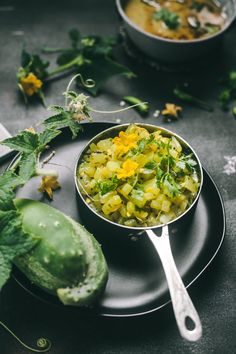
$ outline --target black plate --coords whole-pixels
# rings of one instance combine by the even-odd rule
[[[142,315],[159,309],[167,304],[170,299],[167,285],[160,261],[150,241],[145,237],[122,238],[122,243],[105,229],[100,229],[91,221],[89,213],[80,209],[77,201],[74,183],[74,167],[80,151],[93,136],[105,129],[111,127],[114,123],[84,123],[84,132],[75,140],[71,140],[70,132],[64,131],[54,142],[52,148],[57,153],[50,162],[57,165],[51,165],[59,171],[59,178],[62,188],[54,193],[54,198],[51,202],[37,190],[40,181],[38,177],[32,179],[28,184],[18,191],[17,196],[43,201],[59,209],[80,222],[95,235],[101,244],[109,267],[109,279],[106,290],[102,299],[91,311],[101,315],[117,317]],[[202,273],[211,262],[217,253],[222,243],[225,232],[225,214],[222,199],[216,186],[208,172],[204,168],[204,181],[201,195],[191,222],[171,226],[170,231],[171,246],[179,272],[186,286],[191,285]],[[29,282],[25,276],[18,270],[14,269],[13,275],[20,285],[40,299],[54,304],[61,304],[57,298],[41,290]]]

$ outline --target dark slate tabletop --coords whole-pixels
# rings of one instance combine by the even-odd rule
[[[151,110],[148,118],[142,118],[133,110],[108,118],[113,121],[120,117],[121,122],[142,121],[158,124],[181,134],[196,150],[204,166],[209,170],[220,190],[225,203],[227,226],[225,241],[217,257],[207,270],[189,290],[191,296],[201,318],[204,332],[202,339],[195,343],[189,343],[180,338],[170,306],[146,316],[128,319],[115,319],[92,317],[80,317],[74,315],[73,310],[65,308],[60,309],[47,305],[32,297],[16,284],[14,280],[10,280],[0,293],[0,320],[10,327],[20,338],[30,345],[40,336],[49,337],[53,343],[51,354],[104,353],[114,354],[123,353],[231,353],[235,352],[235,280],[236,188],[235,184],[236,144],[236,121],[231,112],[222,112],[217,101],[219,89],[218,79],[228,70],[236,68],[236,25],[225,36],[223,45],[211,59],[193,67],[191,71],[179,71],[156,70],[143,63],[138,64],[121,52],[122,61],[134,69],[139,77],[129,81],[122,77],[110,79],[100,96],[90,99],[96,109],[115,109],[124,95],[134,95],[150,102]],[[19,64],[21,48],[24,41],[31,51],[37,51],[46,44],[53,46],[66,45],[66,32],[73,27],[78,27],[83,34],[93,34],[108,35],[117,33],[120,25],[114,2],[109,0],[65,1],[6,1],[2,0],[0,6],[0,120],[12,134],[21,129],[31,126],[49,114],[39,103],[25,107],[16,90],[15,73]],[[162,109],[165,102],[175,101],[172,93],[173,87],[187,82],[192,91],[215,106],[214,112],[208,112],[183,104],[183,117],[175,122],[168,123],[153,117],[154,109]],[[27,350],[23,348],[0,326],[0,354],[27,354]],[[67,83],[67,77],[54,82],[47,91],[47,104],[59,104],[63,102],[62,94]],[[96,114],[93,121],[103,121],[104,116]],[[226,173],[226,164],[231,162],[231,173]],[[0,170],[4,169],[5,165],[1,164]]]

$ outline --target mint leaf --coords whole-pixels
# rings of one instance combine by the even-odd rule
[[[11,271],[12,267],[12,263],[16,257],[21,255],[31,250],[35,246],[39,239],[28,233],[24,232],[22,225],[22,218],[19,212],[15,210],[8,211],[0,211],[0,270],[1,268],[0,277],[0,290],[6,282],[10,276]]]

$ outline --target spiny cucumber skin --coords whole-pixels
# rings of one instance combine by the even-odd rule
[[[85,257],[80,239],[75,234],[73,228],[67,218],[59,211],[43,203],[27,199],[16,199],[15,204],[17,208],[21,213],[23,217],[23,226],[25,230],[38,236],[42,239],[35,248],[26,256],[28,259],[22,263],[16,260],[18,266],[25,274],[29,271],[29,275],[40,273],[41,275],[37,285],[41,285],[42,274],[46,278],[50,278],[49,274],[53,275],[55,286],[58,288],[62,284],[68,286],[79,281],[83,280],[87,267]],[[49,285],[46,290],[51,291],[51,282]],[[37,283],[37,275],[33,281]],[[44,278],[43,283],[47,284]],[[57,278],[59,282],[55,282]],[[40,269],[38,268],[40,264]]]
[[[43,203],[27,199],[16,199],[15,204],[17,208],[23,215],[23,225],[24,229],[40,237],[41,240],[36,247],[26,254],[16,259],[15,263],[24,274],[36,285],[50,293],[57,295],[62,302],[66,305],[82,306],[89,305],[96,300],[99,295],[104,291],[108,276],[108,272],[107,265],[99,244],[91,234],[79,224],[74,221],[59,211]],[[60,227],[57,227],[59,222]]]
[[[91,237],[87,237],[85,228],[68,217],[76,232],[80,235],[84,248],[88,250],[86,254],[88,268],[85,280],[78,286],[58,289],[57,293],[59,298],[65,305],[82,306],[86,305],[90,305],[95,302],[98,297],[102,294],[106,286],[108,278],[108,269],[106,261],[101,249],[101,247],[95,238],[91,234]]]

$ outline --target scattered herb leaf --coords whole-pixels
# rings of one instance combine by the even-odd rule
[[[198,106],[198,107],[208,111],[210,112],[213,111],[213,107],[209,104],[202,100],[191,95],[182,89],[178,88],[174,89],[174,95],[181,100],[188,103]]]
[[[227,110],[229,109],[230,102],[234,99],[236,98],[236,71],[230,71],[227,75],[222,81],[224,87],[222,89],[220,93],[218,98],[222,109],[226,111]]]
[[[134,108],[142,115],[144,115],[148,114],[149,110],[149,104],[145,102],[144,102],[138,98],[133,96],[125,96],[121,99],[130,105],[140,104]]]

